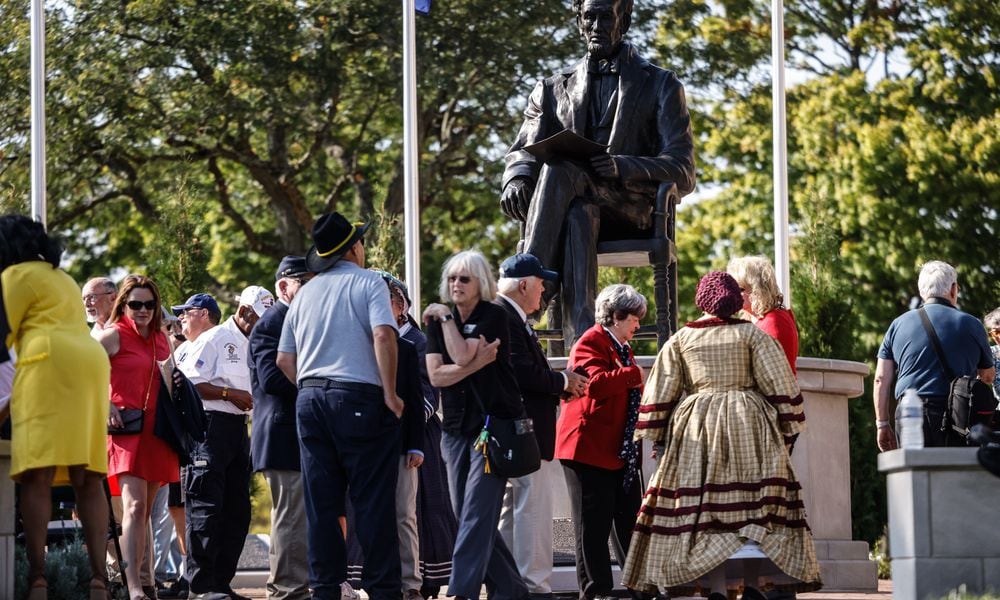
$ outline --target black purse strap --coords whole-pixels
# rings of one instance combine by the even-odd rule
[[[949,382],[953,381],[955,378],[945,358],[939,339],[927,314],[924,307],[919,307],[918,312],[923,326],[930,340],[934,350]]]

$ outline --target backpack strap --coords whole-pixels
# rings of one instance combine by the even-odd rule
[[[923,326],[932,344],[934,350],[949,382],[956,379],[948,364],[945,358],[939,339],[927,314],[923,306],[918,311]]]

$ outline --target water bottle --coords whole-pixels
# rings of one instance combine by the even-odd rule
[[[915,389],[911,388],[906,390],[899,405],[896,422],[899,433],[898,439],[900,448],[924,448],[923,427],[923,404]]]

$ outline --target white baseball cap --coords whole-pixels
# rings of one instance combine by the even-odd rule
[[[250,306],[259,317],[263,315],[266,309],[270,307],[274,304],[274,297],[272,293],[265,288],[255,285],[251,285],[243,290],[238,301],[240,306]]]

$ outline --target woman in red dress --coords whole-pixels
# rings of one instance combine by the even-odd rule
[[[170,352],[167,340],[161,330],[160,294],[154,282],[145,276],[129,275],[125,280],[113,307],[108,328],[102,332],[100,340],[109,355],[111,364],[109,430],[123,427],[121,409],[144,409],[140,433],[108,434],[108,479],[112,490],[120,490],[123,506],[122,531],[122,548],[131,600],[149,598],[142,590],[139,568],[147,545],[146,536],[151,507],[157,491],[161,484],[179,481],[179,465],[177,455],[169,445],[154,434],[155,417],[161,375],[156,360],[166,360]]]
[[[799,338],[794,313],[783,305],[783,296],[778,286],[774,269],[769,260],[763,256],[749,256],[731,259],[727,267],[727,272],[737,281],[743,296],[743,311],[749,315],[756,326],[779,342],[785,354],[793,373],[796,374],[796,359],[798,352]]]

